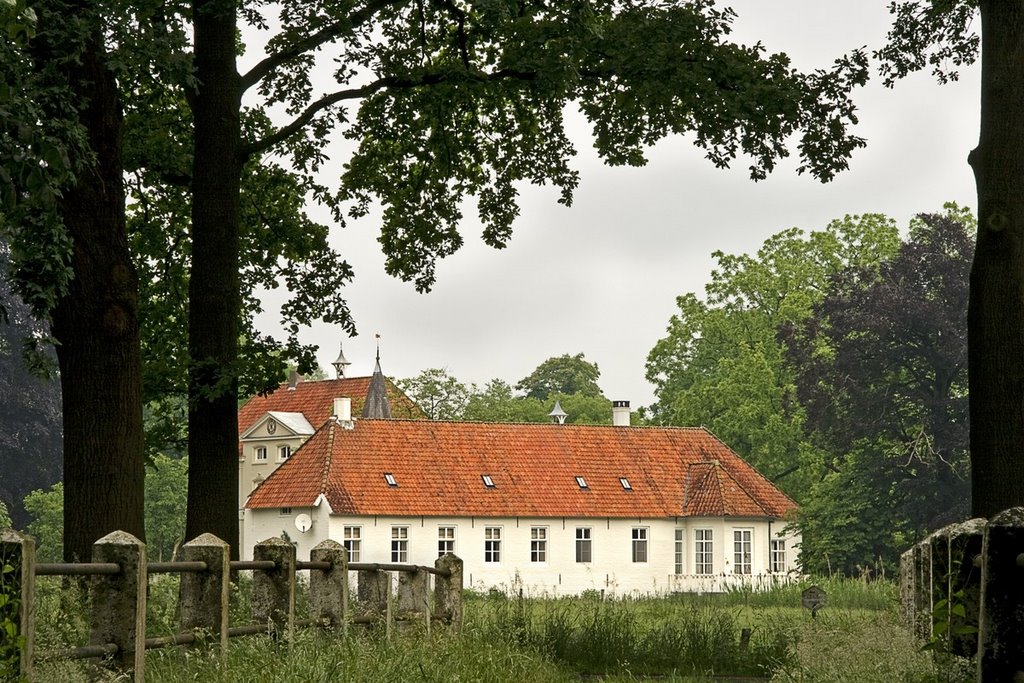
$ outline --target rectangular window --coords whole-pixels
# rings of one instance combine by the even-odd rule
[[[637,563],[646,563],[648,555],[648,529],[644,527],[636,527],[632,529],[632,562]]]
[[[259,446],[254,448],[254,462],[267,462],[267,451],[266,447]]]
[[[440,526],[438,529],[438,558],[448,554],[455,554],[455,540],[456,528],[453,526]]]
[[[710,529],[696,529],[695,534],[694,573],[700,575],[710,575],[714,573],[713,552],[713,531]]]
[[[360,562],[361,552],[361,527],[357,526],[345,526],[343,529],[343,544],[348,551],[348,563],[356,563]]]
[[[627,478],[621,477],[619,480],[621,485],[623,489],[627,491],[631,491],[632,487],[630,483]]]
[[[283,461],[288,459],[291,454],[291,446],[279,446],[279,460]]]
[[[785,540],[781,539],[774,539],[770,541],[770,571],[774,573],[784,573],[786,570],[786,561]]]
[[[485,563],[500,563],[501,559],[501,527],[485,527],[484,531],[485,537]]]
[[[280,508],[279,513],[282,516],[286,516],[291,515],[292,510],[291,507],[284,507]]]
[[[577,527],[575,531],[575,541],[576,563],[590,563],[592,560],[592,529],[589,527]]]
[[[391,561],[395,563],[404,563],[408,561],[408,540],[409,528],[405,526],[392,526],[391,556]]]
[[[674,567],[675,573],[677,576],[683,574],[684,554],[684,529],[675,529]]]
[[[579,488],[583,489],[587,489],[588,485],[584,477],[580,476],[576,476],[575,478]]]
[[[530,552],[531,562],[538,563],[542,563],[546,562],[547,552],[547,527],[531,527],[531,541]]]
[[[397,487],[398,485],[396,480],[392,473],[388,472],[383,474],[386,482],[389,487]]]
[[[480,476],[486,488],[494,488],[495,485],[491,476],[484,474]]]
[[[733,573],[738,574],[746,574],[748,575],[752,573],[752,529],[734,529],[734,562]]]

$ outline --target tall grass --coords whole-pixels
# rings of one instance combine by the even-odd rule
[[[459,635],[438,626],[429,633],[417,626],[396,630],[389,641],[380,630],[351,629],[347,636],[302,629],[290,645],[259,636],[232,639],[225,659],[205,649],[171,648],[147,652],[147,681],[367,681],[570,681],[595,674],[611,681],[643,680],[647,677],[677,681],[709,680],[710,676],[757,676],[776,683],[855,682],[961,683],[970,663],[933,663],[898,620],[895,585],[830,579],[818,583],[828,594],[828,604],[815,619],[800,606],[800,593],[809,583],[758,593],[737,591],[716,595],[691,595],[603,600],[596,594],[560,599],[506,598],[502,593],[483,596],[467,593],[465,625]],[[87,597],[76,581],[39,580],[37,651],[75,646],[88,642]],[[150,636],[177,632],[177,579],[159,576],[150,584],[147,623]],[[90,681],[81,661],[38,664],[34,681]],[[232,587],[231,624],[247,623],[252,583],[245,579]],[[94,680],[124,680],[111,673]],[[741,640],[742,631],[749,630],[749,638]]]

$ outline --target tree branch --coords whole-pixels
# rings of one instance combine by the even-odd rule
[[[339,102],[364,98],[387,89],[401,90],[434,85],[451,81],[451,74],[435,73],[427,73],[415,78],[384,77],[360,87],[341,90],[325,95],[305,108],[293,121],[265,137],[241,146],[240,153],[244,159],[260,153],[286,140],[303,129],[318,114]],[[525,81],[534,80],[537,76],[537,72],[504,69],[488,74],[458,74],[457,81],[475,80],[479,82],[489,82],[503,80],[518,80]]]
[[[408,0],[374,0],[360,10],[354,12],[343,21],[336,22],[277,52],[267,56],[241,77],[241,92],[244,92],[282,65],[318,47],[352,31],[371,19],[381,10],[392,5],[404,4]]]

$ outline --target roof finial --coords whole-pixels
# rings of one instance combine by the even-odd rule
[[[380,333],[375,333],[376,345],[376,361],[379,366],[380,359],[380,341],[381,337]]]
[[[567,414],[562,408],[559,401],[557,399],[552,410],[548,415],[552,418],[553,423],[560,424],[564,424],[567,416]]]
[[[332,362],[332,364],[336,371],[336,378],[341,379],[345,377],[347,367],[351,364],[345,357],[341,345],[339,345],[339,354],[336,360]]]

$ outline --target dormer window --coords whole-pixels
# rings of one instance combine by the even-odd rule
[[[495,484],[493,480],[490,475],[483,474],[485,475],[481,475],[482,480],[486,488],[495,488]]]
[[[386,482],[389,487],[397,487],[398,485],[396,480],[393,474],[389,472],[384,473],[384,478]]]
[[[619,481],[623,489],[627,491],[632,491],[632,487],[628,479],[624,477],[620,477]]]
[[[588,485],[584,477],[580,476],[575,476],[576,482],[581,489],[589,489]]]

